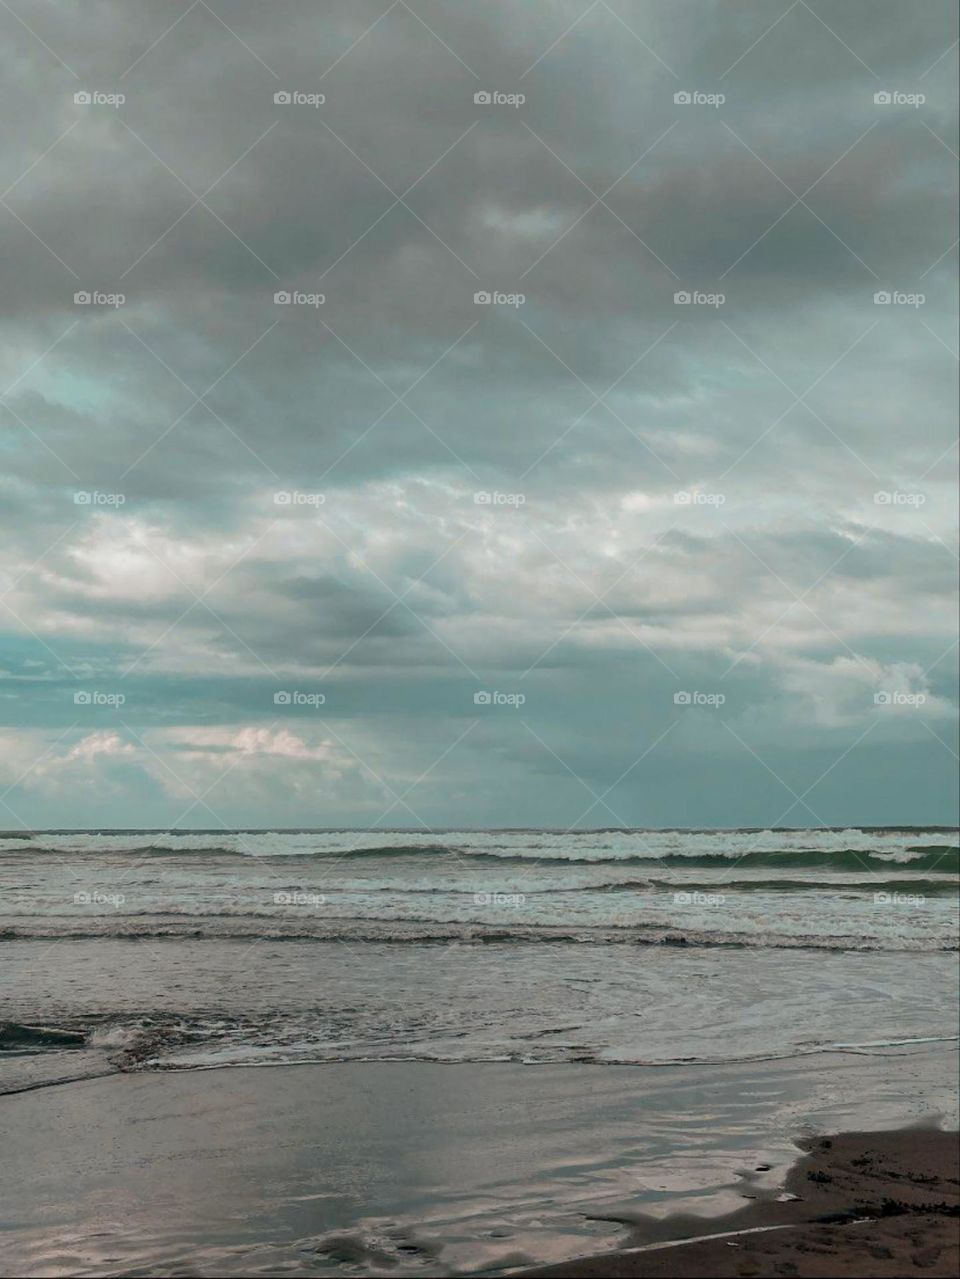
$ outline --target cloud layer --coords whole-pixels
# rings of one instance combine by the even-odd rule
[[[945,4],[642,2],[490,3],[98,0],[84,6],[14,3],[1,14],[5,133],[1,187],[3,524],[0,778],[6,825],[733,825],[951,822],[956,817],[956,12]]]

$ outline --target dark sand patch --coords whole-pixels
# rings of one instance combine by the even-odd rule
[[[783,1191],[797,1199],[759,1198],[738,1212],[706,1223],[702,1217],[673,1217],[647,1224],[635,1223],[636,1245],[614,1253],[524,1272],[524,1275],[573,1279],[617,1279],[621,1276],[668,1277],[725,1276],[798,1276],[873,1279],[907,1275],[954,1276],[960,1266],[960,1176],[957,1133],[930,1129],[907,1129],[876,1133],[847,1133],[817,1140],[789,1174]],[[730,1237],[728,1231],[755,1230],[754,1234]],[[684,1238],[698,1241],[670,1246]]]

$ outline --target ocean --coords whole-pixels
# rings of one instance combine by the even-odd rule
[[[0,836],[0,1090],[12,1092],[100,1074],[320,1062],[389,1061],[640,1064],[715,1064],[790,1058],[822,1052],[861,1053],[956,1039],[958,831],[939,828],[792,830],[509,830],[47,831]]]

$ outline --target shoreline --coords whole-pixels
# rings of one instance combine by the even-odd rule
[[[756,1279],[782,1275],[809,1276],[813,1279],[885,1279],[914,1274],[937,1278],[955,1275],[960,1265],[960,1149],[955,1131],[926,1127],[913,1127],[875,1132],[842,1132],[797,1143],[802,1154],[787,1174],[780,1194],[760,1197],[737,1212],[713,1219],[676,1214],[659,1220],[639,1219],[630,1222],[635,1240],[620,1249],[559,1264],[515,1271],[526,1279],[697,1279],[752,1276]]]
[[[0,1048],[0,1099],[107,1078],[199,1075],[222,1071],[272,1071],[378,1065],[411,1067],[420,1065],[443,1069],[466,1069],[507,1066],[549,1071],[579,1066],[612,1070],[662,1071],[748,1068],[779,1065],[790,1066],[810,1058],[860,1058],[898,1049],[946,1048],[955,1044],[960,1050],[960,1034],[943,1034],[845,1044],[826,1044],[773,1053],[724,1058],[686,1058],[655,1060],[584,1057],[577,1059],[537,1061],[495,1057],[462,1059],[422,1056],[370,1056],[310,1057],[257,1061],[219,1060],[193,1064],[146,1062],[137,1057],[121,1061],[122,1049],[100,1050],[98,1063],[82,1073],[42,1077],[44,1067],[55,1070],[60,1063],[93,1050],[90,1044],[83,1044],[66,1049],[23,1053]],[[2,1067],[16,1063],[41,1077],[10,1084],[4,1077]],[[4,1026],[64,1033],[56,1028],[23,1027],[16,1023],[0,1023],[0,1039]]]

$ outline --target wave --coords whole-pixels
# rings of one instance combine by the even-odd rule
[[[339,861],[366,858],[398,858],[416,856],[463,858],[475,861],[511,862],[520,865],[576,865],[647,866],[659,864],[678,868],[739,866],[743,868],[792,869],[812,869],[841,872],[872,870],[894,872],[902,868],[913,873],[926,870],[944,874],[960,872],[960,847],[939,846],[908,848],[902,852],[866,851],[851,849],[828,851],[813,849],[793,851],[775,850],[728,851],[704,853],[654,852],[604,855],[605,850],[574,850],[562,856],[533,852],[525,857],[512,850],[497,852],[452,846],[410,845],[402,847],[373,847],[341,851],[319,851],[298,856]],[[279,854],[260,854],[265,857]]]
[[[797,892],[828,892],[834,895],[874,896],[879,893],[896,893],[921,897],[956,897],[960,887],[954,878],[932,879],[927,877],[913,878],[904,877],[883,879],[866,879],[858,881],[827,879],[779,879],[729,880],[721,878],[711,881],[650,880],[646,887],[677,892],[734,895],[756,892],[792,893]],[[548,891],[606,892],[639,891],[640,883],[630,881],[606,886],[590,886],[585,889]],[[914,869],[912,864],[904,869]]]
[[[204,856],[264,860],[349,861],[365,859],[394,860],[417,858],[436,861],[453,860],[534,866],[605,865],[649,867],[656,864],[677,868],[724,868],[734,865],[743,869],[798,870],[811,869],[823,872],[927,872],[942,874],[960,874],[960,846],[919,844],[895,849],[818,848],[782,849],[730,848],[714,851],[658,851],[652,848],[638,853],[606,848],[543,849],[531,846],[526,853],[515,848],[492,849],[449,844],[374,845],[341,849],[302,849],[288,850],[219,844],[171,845],[167,844],[123,845],[82,849],[49,844],[25,845],[15,852],[31,850],[59,857],[86,855],[171,858]]]
[[[47,1049],[74,1049],[83,1047],[85,1042],[84,1033],[60,1028],[11,1022],[0,1022],[0,1051],[31,1052]]]
[[[65,1063],[45,1077],[30,1079],[0,1078],[0,1096],[8,1096],[124,1074],[186,1074],[224,1069],[281,1069],[298,1066],[326,1066],[350,1063],[437,1063],[447,1065],[478,1063],[542,1065],[549,1063],[587,1064],[613,1068],[625,1066],[703,1068],[797,1061],[803,1058],[833,1054],[872,1057],[913,1055],[917,1052],[951,1051],[958,1041],[956,1034],[932,1034],[858,1043],[828,1042],[761,1051],[652,1057],[624,1049],[614,1052],[605,1047],[592,1050],[582,1045],[560,1044],[531,1056],[518,1041],[504,1046],[475,1045],[463,1053],[424,1043],[379,1047],[334,1048],[321,1042],[280,1045],[266,1058],[254,1043],[224,1043],[213,1036],[207,1044],[192,1045],[185,1053],[178,1053],[176,1043],[159,1041],[148,1056],[120,1052],[106,1058],[99,1053],[79,1071],[69,1071]]]
[[[601,850],[580,852],[576,850],[561,856],[546,854],[534,850],[527,856],[512,850],[497,852],[454,846],[408,845],[403,847],[377,846],[340,851],[318,851],[293,855],[313,860],[398,859],[414,857],[462,859],[521,865],[559,866],[595,864],[638,866],[663,865],[678,868],[703,867],[728,867],[732,863],[744,869],[815,869],[825,872],[842,872],[871,870],[890,872],[902,868],[911,872],[926,871],[948,874],[960,872],[960,847],[909,848],[901,853],[847,849],[836,851],[805,850],[797,851],[767,850],[739,852],[735,850],[709,853],[649,853],[619,855]],[[239,856],[285,857],[291,854],[266,853],[256,854],[240,853]],[[161,855],[171,855],[180,850],[164,849]]]
[[[454,923],[419,920],[390,921],[341,917],[294,924],[257,916],[121,918],[107,921],[89,920],[63,927],[40,923],[0,929],[0,941],[65,940],[129,941],[179,939],[215,942],[244,941],[410,945],[477,945],[500,944],[621,945],[719,949],[845,951],[884,953],[944,953],[958,951],[957,941],[925,937],[869,938],[862,935],[798,935],[782,933],[724,932],[679,928],[675,923],[661,922],[625,925],[584,926]]]

